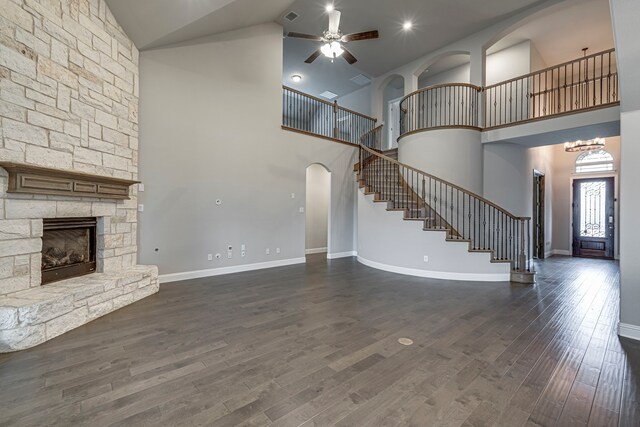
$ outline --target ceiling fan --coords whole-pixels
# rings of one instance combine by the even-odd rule
[[[287,37],[298,38],[314,41],[322,42],[324,44],[309,57],[304,62],[310,64],[322,54],[331,59],[332,63],[338,56],[343,56],[346,61],[350,64],[354,64],[358,60],[344,47],[344,43],[378,38],[379,34],[377,30],[349,34],[343,35],[339,28],[341,12],[334,10],[328,11],[329,17],[329,26],[322,36],[318,36],[293,32],[289,32]]]

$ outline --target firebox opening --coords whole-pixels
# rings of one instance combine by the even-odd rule
[[[95,272],[96,268],[96,231],[97,223],[96,218],[56,218],[43,220],[42,271],[42,284],[49,283]]]

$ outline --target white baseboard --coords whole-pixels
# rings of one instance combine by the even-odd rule
[[[327,255],[327,259],[335,259],[358,256],[357,255],[357,251],[348,251],[350,252],[334,253],[328,253]]]
[[[302,257],[303,258],[297,258],[241,265],[211,269],[184,272],[159,275],[159,282],[164,283],[208,277],[216,276],[249,271],[279,267],[297,264],[302,264],[306,262],[306,258]]]
[[[571,256],[573,255],[571,251],[570,250],[566,250],[554,249],[551,251],[551,255],[558,255],[567,256]]]
[[[640,341],[640,326],[629,324],[623,323],[619,323],[618,328],[618,335],[622,337]]]
[[[306,249],[305,252],[306,255],[313,254],[326,253],[327,251],[327,247],[322,247],[324,248],[320,248]]]
[[[437,279],[452,280],[480,281],[487,282],[493,282],[510,281],[510,273],[460,273],[450,272],[432,271],[394,266],[384,264],[368,260],[358,256],[357,260],[361,263],[370,267],[385,271],[401,274],[420,277]]]

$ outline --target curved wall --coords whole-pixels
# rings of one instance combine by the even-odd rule
[[[446,180],[478,194],[482,194],[483,188],[483,149],[481,141],[481,132],[473,129],[439,129],[420,132],[401,138],[398,143],[398,157],[399,161],[424,171],[437,177]]]
[[[510,263],[492,263],[490,253],[469,252],[469,244],[465,242],[447,242],[445,233],[441,231],[423,231],[423,222],[403,220],[403,212],[386,210],[387,204],[373,201],[373,195],[365,195],[361,189],[357,191],[358,203],[358,261],[368,266],[396,273],[437,279],[483,281],[510,281]],[[428,257],[426,263],[424,256]]]

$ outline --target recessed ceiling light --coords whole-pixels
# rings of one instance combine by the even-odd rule
[[[302,76],[296,74],[291,76],[291,80],[295,83],[298,83],[302,81]]]
[[[411,21],[405,21],[403,25],[403,29],[406,31],[411,29],[413,25]]]
[[[335,8],[333,4],[330,3],[326,5],[325,10],[328,12],[330,12],[334,10]]]

